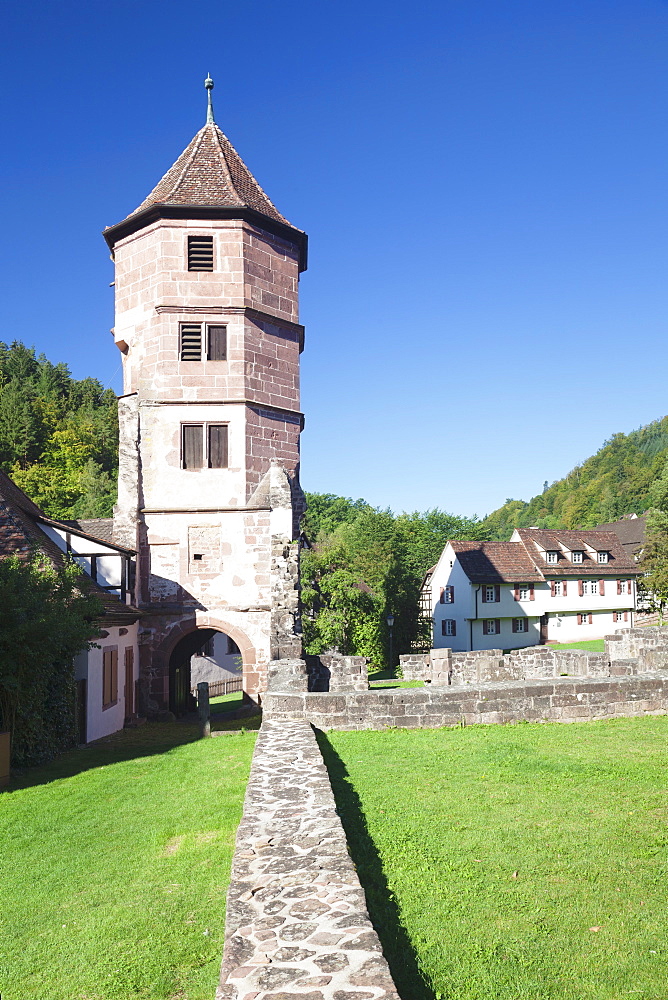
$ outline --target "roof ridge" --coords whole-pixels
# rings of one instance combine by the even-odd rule
[[[235,194],[240,206],[245,204],[238,191],[230,170],[221,141],[221,136],[227,140],[232,145],[220,128],[216,123],[212,123],[218,149],[223,168],[231,189]]]

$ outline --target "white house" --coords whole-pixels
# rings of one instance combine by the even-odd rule
[[[46,517],[27,495],[4,473],[0,471],[0,557],[15,555],[27,559],[37,550],[42,552],[56,565],[69,555],[91,579],[93,590],[102,602],[103,612],[96,624],[99,630],[92,649],[81,652],[75,659],[78,731],[80,742],[91,742],[119,730],[136,715],[138,668],[138,632],[140,613],[131,603],[134,585],[134,552],[112,541],[112,519],[97,519],[89,521],[59,521]]]
[[[433,647],[449,647],[456,651],[498,648],[509,649],[549,642],[567,642],[598,638],[633,625],[637,577],[641,574],[632,557],[625,552],[616,533],[590,530],[546,530],[531,528],[516,530],[509,542],[448,541],[436,566],[429,571],[423,584],[422,607],[429,607],[433,623]]]

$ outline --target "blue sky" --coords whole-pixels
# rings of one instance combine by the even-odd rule
[[[69,366],[76,377],[94,375],[118,390],[120,358],[108,330],[113,325],[112,268],[100,231],[137,207],[205,120],[204,76],[213,75],[216,119],[281,212],[310,235],[310,266],[302,280],[302,319],[307,328],[303,370],[303,482],[306,489],[363,498],[398,511],[439,507],[456,513],[484,515],[511,497],[527,499],[594,452],[612,433],[631,430],[667,413],[666,382],[668,227],[668,3],[663,0],[448,0],[412,3],[338,0],[191,4],[182,0],[36,3],[3,6],[2,205],[0,340],[20,339]]]

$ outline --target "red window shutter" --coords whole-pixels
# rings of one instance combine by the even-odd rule
[[[622,582],[621,580],[617,580],[617,595],[621,595],[622,593]]]
[[[593,617],[591,613],[590,613],[588,617],[588,623],[591,624],[593,623]]]
[[[628,612],[624,612],[624,621],[627,622],[628,620]]]
[[[495,594],[494,599],[496,603],[500,602],[500,586],[496,584],[495,589]]]
[[[578,594],[581,598],[583,595],[583,581],[579,579],[578,584]]]
[[[530,600],[533,601],[535,600],[535,589],[533,585],[531,585],[530,588]]]
[[[551,581],[550,584],[550,588],[551,596],[554,597],[556,596],[556,588],[555,581]]]
[[[482,601],[483,603],[487,603],[487,590],[486,585],[482,585]]]
[[[632,582],[630,579],[628,582],[628,591],[627,591],[629,595],[632,594]]]
[[[599,582],[599,594],[602,596],[606,595],[605,594],[605,582],[602,578]]]
[[[500,619],[495,619],[495,633],[493,634],[500,634]]]
[[[451,633],[454,637],[456,634],[456,622],[454,619],[452,622],[452,631]]]
[[[519,586],[520,585],[516,584],[514,590],[514,599],[515,601],[519,601],[520,597],[519,596]]]
[[[567,596],[567,582],[565,579],[563,582],[562,590],[562,594],[564,597]]]
[[[440,594],[439,603],[444,604],[445,602],[445,588],[441,587],[440,590]]]

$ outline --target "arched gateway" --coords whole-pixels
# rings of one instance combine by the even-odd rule
[[[299,481],[299,435],[304,421],[299,408],[299,359],[304,332],[298,321],[298,278],[305,268],[306,235],[292,226],[270,202],[214,120],[211,104],[206,124],[138,209],[104,233],[115,262],[115,340],[123,355],[124,393],[119,400],[119,497],[113,520],[118,542],[138,551],[137,603],[142,612],[140,671],[145,712],[165,710],[176,695],[170,693],[171,656],[185,656],[193,629],[221,627],[237,641],[244,658],[244,685],[248,695],[258,701],[265,687],[269,660],[301,653],[296,630],[298,575],[298,526],[304,503]],[[246,653],[234,633],[246,638]]]

